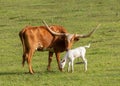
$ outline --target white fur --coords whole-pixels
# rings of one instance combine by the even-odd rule
[[[70,70],[70,64],[72,68],[72,72],[74,72],[73,64],[74,66],[73,62],[74,64],[74,59],[79,57],[80,58],[81,57],[84,62],[84,70],[87,71],[87,59],[85,57],[86,49],[84,48],[89,48],[90,46],[90,44],[87,46],[80,47],[70,50],[67,51],[64,57],[61,61],[60,63],[62,70],[65,66],[67,60],[68,62],[68,73]]]

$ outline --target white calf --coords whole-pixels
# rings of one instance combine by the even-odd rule
[[[64,57],[61,61],[60,64],[62,69],[63,69],[66,63],[67,60],[68,62],[68,73],[70,70],[70,64],[72,67],[72,73],[74,71],[73,64],[75,58],[81,57],[84,62],[84,69],[86,73],[87,69],[87,59],[85,57],[86,49],[84,48],[89,48],[90,47],[90,43],[88,46],[79,47],[71,50],[68,50]]]

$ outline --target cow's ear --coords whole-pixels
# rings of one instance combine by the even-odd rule
[[[70,40],[73,41],[74,41],[76,36],[77,35],[73,34]]]

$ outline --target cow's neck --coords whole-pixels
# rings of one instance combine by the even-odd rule
[[[47,48],[43,47],[45,48],[38,48],[37,51],[47,51],[54,52],[54,49],[52,48]]]

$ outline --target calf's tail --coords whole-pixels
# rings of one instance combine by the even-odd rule
[[[86,48],[90,48],[90,44],[91,46],[90,42],[87,46],[83,46]]]

